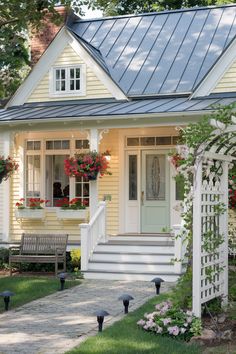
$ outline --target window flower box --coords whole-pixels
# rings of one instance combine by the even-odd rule
[[[57,218],[60,220],[64,219],[71,220],[83,220],[87,219],[88,214],[88,210],[86,209],[81,209],[75,210],[69,209],[71,210],[66,210],[58,208],[56,210]]]
[[[44,219],[45,215],[45,209],[39,209],[21,208],[23,209],[18,208],[16,209],[15,210],[15,215],[17,219],[36,219],[41,220],[39,219]]]

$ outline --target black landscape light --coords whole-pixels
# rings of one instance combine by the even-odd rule
[[[125,294],[121,295],[118,299],[119,300],[123,300],[124,309],[124,313],[126,314],[128,313],[129,301],[134,299],[131,295],[127,294]]]
[[[165,281],[164,280],[158,277],[155,278],[150,281],[153,282],[154,282],[156,287],[156,294],[158,295],[160,292],[161,283]]]
[[[67,277],[67,273],[60,273],[59,272],[58,277],[60,280],[60,284],[61,286],[60,291],[63,291],[64,290],[65,282],[65,281]]]
[[[5,306],[5,311],[8,311],[9,307],[10,299],[10,297],[16,295],[12,292],[7,290],[2,292],[1,291],[0,296],[3,297],[4,302]]]
[[[104,319],[104,317],[109,315],[109,313],[107,311],[103,310],[98,310],[94,313],[97,317],[98,327],[98,332],[102,332],[103,323]]]

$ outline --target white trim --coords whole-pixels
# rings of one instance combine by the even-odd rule
[[[31,72],[10,100],[6,106],[6,108],[12,106],[23,105],[27,100],[39,83],[43,78],[47,72],[49,72],[53,64],[68,44],[69,44],[80,57],[93,71],[98,78],[104,85],[113,96],[118,100],[128,100],[124,93],[121,90],[107,74],[88,53],[83,47],[70,33],[65,27],[62,27],[54,39],[36,64]]]
[[[61,53],[64,49],[68,43],[68,38],[66,29],[63,26],[55,38],[50,45],[43,54],[32,70],[28,76],[15,93],[6,106],[6,108],[12,106],[23,105],[27,100],[37,86],[39,82],[40,82]]]
[[[236,58],[236,40],[234,40],[230,45],[226,51],[220,58],[212,68],[208,74],[206,76],[201,83],[193,93],[190,99],[203,96],[207,96],[211,93],[223,76],[234,62]]]
[[[10,222],[10,180],[8,179],[9,180],[2,182],[4,183],[3,190],[3,212],[2,231],[2,239],[3,241],[7,241],[9,240]],[[11,133],[6,131],[3,135],[3,153],[5,158],[10,155],[11,139]]]

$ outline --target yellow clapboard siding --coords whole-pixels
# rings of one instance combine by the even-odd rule
[[[70,100],[81,99],[102,98],[106,98],[113,97],[106,87],[100,81],[92,70],[86,65],[86,94],[82,96],[69,96],[50,97],[49,90],[49,71],[39,83],[26,102],[52,101]],[[55,66],[71,65],[78,64],[86,64],[78,56],[69,44],[54,63]]]
[[[236,90],[236,61],[235,61],[228,70],[223,76],[217,84],[213,91],[213,93],[228,92],[235,92]]]

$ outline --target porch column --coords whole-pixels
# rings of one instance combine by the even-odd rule
[[[97,209],[98,205],[98,184],[97,180],[93,181],[90,181],[90,220],[95,213]],[[99,134],[98,129],[95,128],[91,128],[90,131],[90,150],[93,151],[98,151],[99,141]]]
[[[6,180],[8,181],[3,181],[1,185],[1,189],[2,189],[1,193],[2,197],[2,202],[0,206],[0,213],[2,216],[2,225],[0,225],[0,229],[2,232],[2,241],[7,242],[9,241],[9,232],[10,226],[9,228],[10,218],[10,179]],[[2,147],[0,154],[4,156],[4,158],[8,157],[10,154],[11,137],[11,133],[9,132],[4,132],[3,134],[2,132],[0,139],[2,142],[0,141],[0,144]]]

